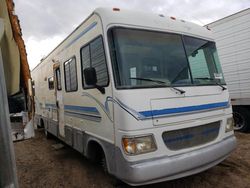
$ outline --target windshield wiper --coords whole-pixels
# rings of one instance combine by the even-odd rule
[[[166,83],[162,81],[158,80],[155,80],[147,78],[134,77],[130,77],[129,79],[140,80],[145,81],[156,82],[154,83],[164,84],[165,86]]]
[[[172,86],[166,85],[166,82],[158,80],[151,79],[147,78],[133,77],[128,78],[130,79],[139,80],[153,82],[163,85],[164,85],[173,89],[177,91],[181,94],[185,94],[183,93],[187,92],[181,89],[176,88]]]
[[[198,79],[203,80],[208,80],[215,81],[214,83],[222,88],[223,91],[227,89],[226,87],[225,87],[221,84],[217,82],[216,79],[207,77],[198,77],[193,79],[197,79],[200,80]]]

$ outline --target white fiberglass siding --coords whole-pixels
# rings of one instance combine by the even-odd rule
[[[250,98],[250,8],[243,11],[230,16],[212,23],[208,25],[211,29],[214,35],[218,51],[224,74],[227,84],[229,88],[230,95],[232,99],[245,99]]]

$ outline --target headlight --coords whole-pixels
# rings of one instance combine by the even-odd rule
[[[234,128],[234,121],[232,117],[230,118],[227,119],[227,120],[225,132],[229,132],[233,130]]]
[[[153,135],[148,135],[146,136],[141,136],[127,137],[123,137],[122,139],[122,143],[124,151],[129,155],[137,155],[139,154],[151,152],[156,150],[157,148],[154,140]]]

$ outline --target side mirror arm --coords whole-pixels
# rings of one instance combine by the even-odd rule
[[[94,86],[103,94],[105,94],[105,88],[101,86],[97,85]]]

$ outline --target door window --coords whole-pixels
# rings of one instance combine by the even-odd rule
[[[64,68],[65,84],[65,88],[66,92],[78,91],[77,90],[78,85],[77,81],[77,77],[76,60],[74,56],[73,58],[72,58],[68,60],[64,63]]]

